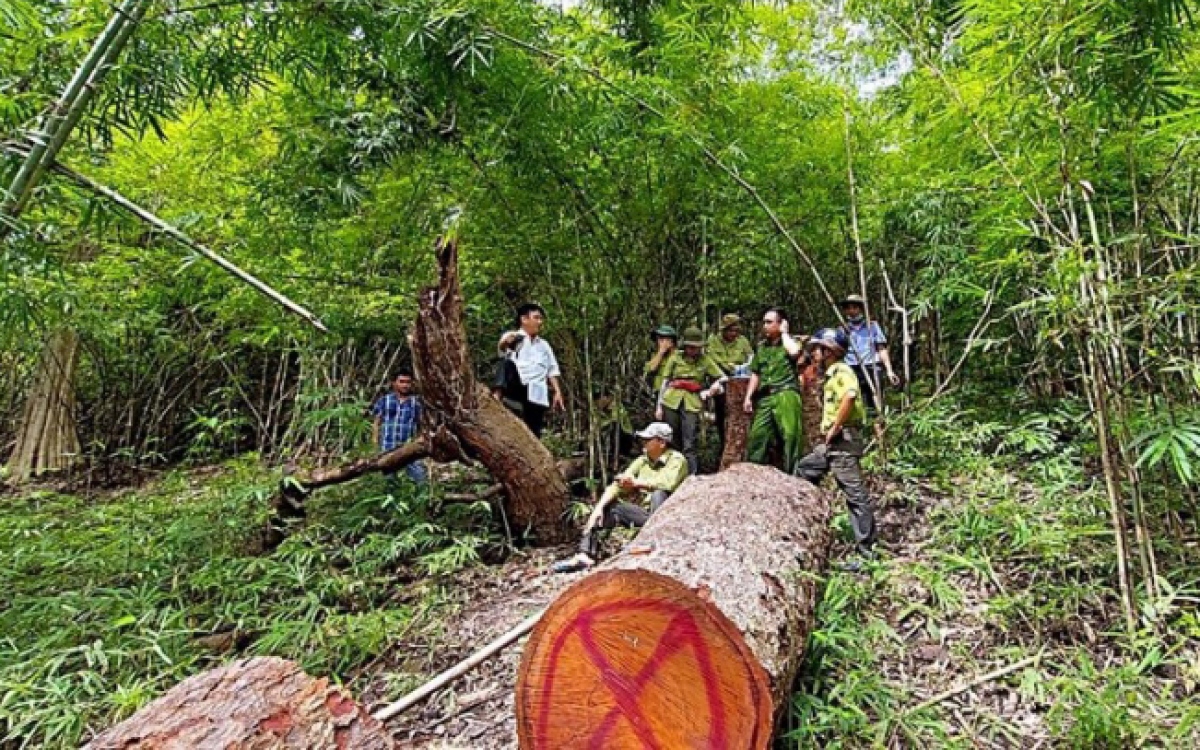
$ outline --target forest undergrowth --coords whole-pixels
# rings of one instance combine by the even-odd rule
[[[1130,637],[1122,626],[1103,490],[1081,459],[1086,442],[1069,410],[991,421],[988,415],[944,399],[891,425],[888,454],[871,457],[885,552],[864,572],[831,571],[781,747],[1188,747],[1200,744],[1200,636],[1194,538],[1164,534],[1156,539],[1163,596],[1143,598],[1142,629]],[[0,555],[0,585],[9,600],[0,615],[0,723],[5,747],[70,747],[135,710],[185,677],[241,655],[270,654],[299,660],[310,673],[328,675],[357,692],[398,694],[434,671],[452,613],[472,606],[472,587],[529,565],[522,553],[501,562],[507,547],[483,506],[438,505],[409,486],[393,498],[376,479],[322,494],[307,525],[272,554],[262,555],[256,544],[276,475],[253,455],[218,466],[172,471],[141,487],[89,497],[40,488],[0,498],[0,535],[10,541]],[[972,685],[974,678],[1024,661],[1028,664],[998,679]],[[839,517],[839,558],[849,545],[844,514]],[[958,685],[970,688],[940,701],[929,700]]]

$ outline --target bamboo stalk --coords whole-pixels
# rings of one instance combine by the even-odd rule
[[[122,6],[116,10],[45,120],[40,132],[31,135],[29,152],[14,178],[0,208],[0,214],[15,219],[22,213],[46,169],[53,164],[59,152],[90,102],[102,80],[123,49],[149,5],[148,0],[125,0]],[[3,223],[0,227],[0,237],[4,236],[12,225]]]
[[[166,234],[177,242],[209,260],[227,272],[302,319],[320,331],[327,333],[328,329],[317,316],[260,280],[202,244],[194,240],[172,225],[115,191],[57,162],[53,167],[55,171],[91,191],[106,198],[151,226]],[[22,150],[13,146],[4,146],[6,151],[21,154]]]
[[[751,197],[768,217],[778,233],[789,245],[809,270],[822,294],[830,305],[838,322],[845,323],[837,302],[829,290],[815,263],[786,227],[773,209],[759,193],[757,188],[724,162],[695,134],[688,132],[686,137],[695,145],[709,162],[723,172]],[[596,68],[512,36],[491,27],[484,27],[490,34],[519,48],[545,58],[555,63],[570,63],[582,72],[636,104],[665,122],[672,122],[666,113],[643,98],[621,86],[607,77]]]

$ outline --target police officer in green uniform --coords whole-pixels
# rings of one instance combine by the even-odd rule
[[[751,364],[751,376],[747,394],[743,407],[746,412],[755,414],[748,438],[747,458],[751,463],[766,464],[772,442],[779,438],[782,444],[781,468],[788,473],[792,472],[803,448],[802,403],[798,386],[796,363],[802,352],[801,345],[790,336],[786,317],[780,308],[771,308],[764,314],[762,325],[763,338]]]
[[[722,371],[726,377],[733,377],[737,368],[749,363],[755,351],[747,338],[741,334],[741,318],[735,314],[724,314],[720,321],[719,332],[712,334],[708,339],[705,353]],[[723,445],[727,403],[724,393],[717,393],[713,399],[716,423],[719,437]]]
[[[676,351],[661,368],[662,383],[655,418],[670,425],[676,438],[675,444],[687,459],[689,473],[693,475],[698,473],[697,437],[703,404],[712,394],[715,388],[705,388],[706,381],[711,384],[722,382],[723,372],[704,352],[705,341],[701,330],[691,326],[683,332],[682,351]]]
[[[808,349],[823,372],[822,441],[814,451],[799,461],[795,473],[817,484],[830,472],[846,497],[858,553],[870,556],[876,537],[876,532],[872,503],[867,491],[860,464],[863,448],[862,429],[866,416],[860,384],[854,371],[843,360],[849,340],[843,330],[826,328],[819,331],[809,340]]]

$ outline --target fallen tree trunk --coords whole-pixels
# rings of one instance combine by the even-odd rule
[[[431,425],[443,428],[458,441],[462,454],[483,464],[504,489],[504,509],[513,527],[531,531],[539,544],[556,544],[568,540],[568,528],[563,519],[570,491],[549,450],[475,378],[463,321],[465,307],[458,276],[456,240],[438,241],[439,286],[425,290],[420,297],[419,312],[411,343],[416,371]]]
[[[303,517],[304,501],[314,489],[351,481],[371,472],[395,471],[416,460],[431,457],[439,461],[478,460],[499,484],[476,498],[498,501],[512,527],[520,532],[530,531],[538,544],[557,544],[566,541],[570,533],[564,518],[569,498],[569,482],[576,478],[582,464],[573,460],[559,463],[525,425],[475,380],[463,319],[465,306],[458,277],[456,241],[439,241],[436,248],[440,284],[421,293],[418,318],[410,342],[425,415],[421,437],[393,451],[333,469],[315,472],[307,477],[286,476],[272,504],[273,511],[264,540],[265,549],[273,549],[282,541],[288,521]],[[450,502],[474,501],[461,495]]]
[[[309,677],[294,662],[268,657],[237,661],[185,680],[126,720],[90,741],[83,750],[254,750],[333,748],[341,750],[389,750],[396,745],[385,729],[341,689],[330,685],[328,680]]]
[[[278,547],[287,535],[289,523],[302,519],[306,515],[304,505],[311,492],[323,487],[345,483],[360,478],[366,474],[400,470],[414,462],[432,456],[431,442],[425,435],[421,436],[389,452],[358,460],[336,468],[318,470],[306,476],[294,476],[291,469],[285,470],[285,475],[271,503],[272,510],[263,539],[265,549],[272,550]]]
[[[769,467],[740,464],[717,475],[691,478],[652,516],[637,538],[637,547],[619,555],[563,593],[549,609],[530,637],[519,668],[516,703],[520,747],[532,749],[656,747],[745,749],[769,747],[778,715],[785,706],[813,622],[819,582],[830,548],[829,498],[814,486]]]

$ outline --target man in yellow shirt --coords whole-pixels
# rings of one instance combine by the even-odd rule
[[[815,484],[830,472],[846,497],[858,553],[869,556],[876,540],[876,533],[872,502],[867,492],[860,465],[863,448],[862,428],[865,422],[865,409],[862,402],[859,382],[853,370],[842,361],[846,351],[847,337],[843,330],[826,328],[818,331],[808,343],[809,352],[824,374],[821,432],[821,442],[814,451],[797,463],[795,474]]]
[[[733,377],[739,367],[747,365],[753,357],[754,351],[750,342],[741,332],[742,320],[738,315],[730,313],[722,316],[718,333],[712,334],[707,341],[706,354],[722,371],[726,377]],[[724,444],[724,433],[727,411],[727,401],[724,393],[716,393],[713,401],[718,435],[722,445]]]
[[[645,365],[643,369],[643,376],[650,385],[654,394],[658,394],[661,388],[663,377],[662,371],[666,363],[675,352],[678,341],[678,335],[675,329],[669,325],[660,325],[651,333],[651,337],[655,344],[655,352],[653,356]]]
[[[687,464],[683,454],[670,448],[672,437],[671,426],[661,422],[654,422],[636,434],[643,442],[643,455],[635,460],[606,490],[592,512],[585,527],[577,555],[552,566],[554,572],[573,572],[593,566],[599,553],[599,531],[619,526],[640,528],[680,485],[688,475]],[[639,502],[617,502],[623,498]]]
[[[714,392],[713,383],[723,381],[724,373],[704,352],[705,343],[702,331],[695,327],[688,327],[683,334],[682,351],[676,351],[661,368],[662,379],[655,419],[667,422],[671,427],[678,446],[687,460],[689,473],[697,475],[699,466],[698,461],[697,440],[703,404]],[[711,387],[705,387],[706,381]]]

